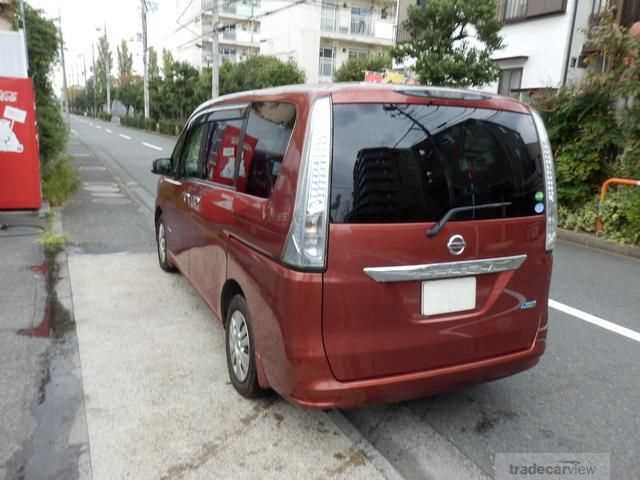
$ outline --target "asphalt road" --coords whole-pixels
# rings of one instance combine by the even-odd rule
[[[551,295],[550,324],[547,352],[536,368],[513,377],[422,400],[344,412],[351,421],[388,459],[407,478],[443,478],[451,463],[459,464],[463,476],[493,477],[494,455],[501,452],[578,452],[610,453],[612,479],[640,479],[640,416],[637,412],[640,396],[640,261],[560,242],[556,249]],[[137,200],[137,207],[148,214],[148,221],[134,228],[119,223],[118,217],[110,218],[101,228],[115,230],[123,249],[152,249],[152,208],[157,179],[149,172],[153,159],[170,155],[176,139],[80,117],[71,117],[72,138],[79,150],[71,152],[78,161],[89,155],[101,160],[120,186]],[[88,235],[78,223],[76,234],[80,237]]]

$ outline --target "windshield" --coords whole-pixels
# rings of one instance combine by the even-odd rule
[[[335,223],[367,223],[434,222],[439,220],[452,208],[504,202],[510,205],[495,209],[474,209],[459,213],[452,221],[530,216],[543,213],[544,185],[537,134],[531,115],[484,109],[404,104],[336,104],[334,108],[334,134],[331,197],[331,220]]]

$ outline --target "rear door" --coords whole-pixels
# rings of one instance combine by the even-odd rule
[[[328,359],[336,379],[345,381],[412,372],[466,363],[530,348],[545,314],[551,261],[545,250],[544,183],[537,136],[532,118],[527,114],[446,106],[398,104],[335,104],[333,108],[333,148],[330,225],[327,268],[324,279],[323,332]],[[452,208],[464,207],[435,234],[427,234]]]

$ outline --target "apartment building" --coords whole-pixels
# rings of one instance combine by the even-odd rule
[[[342,2],[322,0],[308,0],[304,2],[269,2],[269,9],[262,12],[260,19],[261,40],[260,53],[275,56],[284,61],[294,61],[304,70],[307,83],[332,82],[335,71],[349,58],[382,54],[385,50],[394,45],[398,22],[398,0],[355,0]]]
[[[499,0],[497,16],[505,24],[500,33],[504,37],[505,48],[495,53],[494,58],[501,69],[500,80],[487,88],[501,94],[525,98],[537,90],[547,88],[556,88],[579,81],[587,71],[585,59],[589,52],[588,33],[601,14],[608,9],[613,9],[618,22],[627,26],[640,19],[640,0]]]
[[[218,17],[218,49],[221,61],[238,62],[258,53],[260,46],[259,39],[260,23],[257,19],[262,7],[262,0],[176,0],[176,17],[178,25],[178,30],[174,40],[174,54],[177,60],[189,62],[198,69],[212,64],[214,19]]]

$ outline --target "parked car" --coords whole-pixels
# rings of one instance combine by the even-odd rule
[[[270,387],[294,403],[315,408],[352,407],[371,402],[395,401],[424,396],[472,383],[504,377],[534,366],[545,350],[552,257],[556,234],[556,192],[551,148],[541,117],[527,106],[512,99],[468,91],[419,87],[339,85],[285,87],[229,95],[203,104],[191,115],[170,159],[155,160],[152,171],[160,175],[155,215],[159,262],[164,270],[180,269],[225,326],[228,372],[237,392],[249,398]]]

